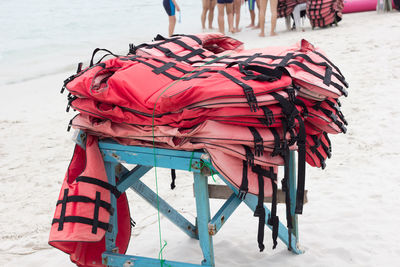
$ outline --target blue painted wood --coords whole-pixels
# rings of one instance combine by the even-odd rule
[[[194,174],[197,216],[197,228],[190,223],[163,200],[159,198],[161,212],[191,237],[200,238],[200,245],[203,252],[204,258],[201,266],[215,266],[212,237],[209,233],[209,228],[208,224],[214,225],[217,231],[222,227],[223,223],[219,224],[216,222],[221,221],[223,215],[225,220],[232,214],[240,202],[236,196],[239,191],[220,174],[221,179],[231,188],[234,193],[221,208],[211,222],[208,194],[207,177],[199,173],[201,165],[201,156],[205,153],[172,150],[164,149],[158,149],[120,145],[109,141],[100,141],[99,145],[106,163],[107,173],[109,177],[115,177],[114,169],[117,163],[124,162],[131,164],[146,165],[137,167],[132,171],[124,170],[119,188],[123,191],[131,183],[134,183],[130,186],[139,194],[146,192],[144,198],[156,207],[156,201],[157,195],[139,180],[142,175],[155,165],[162,167],[184,170],[189,170],[192,162],[191,170]],[[106,235],[106,249],[109,251],[104,253],[109,261],[111,256],[115,259],[121,260],[121,262],[115,266],[122,266],[127,259],[136,258],[135,266],[153,266],[148,264],[155,264],[154,266],[160,266],[160,260],[141,257],[117,255],[119,254],[109,253],[114,247],[116,232]],[[291,198],[295,200],[296,183],[295,179],[296,169],[294,156],[294,152],[291,152],[290,171],[290,186]],[[248,193],[244,202],[250,209],[254,211],[258,201],[257,196]],[[280,222],[278,236],[287,246],[289,240],[287,228]],[[296,245],[298,241],[297,237],[291,233],[291,240],[292,252],[299,254],[303,252]],[[200,265],[172,262],[174,266],[200,266]],[[298,236],[297,217],[294,217],[294,225]],[[264,205],[266,212],[266,222],[270,213],[268,208]],[[294,205],[292,209],[294,215]],[[116,224],[116,215],[114,219]],[[265,224],[270,228],[269,224]]]
[[[111,232],[106,232],[105,238],[106,242],[106,249],[107,251],[111,251],[116,248],[115,242],[118,231],[117,216],[118,211],[117,210],[117,203],[116,198],[114,194],[111,194],[111,204],[114,209],[114,213],[110,216],[110,220],[109,222],[112,226],[113,227]],[[115,174],[115,168],[117,164],[109,162],[105,162],[105,167],[108,179],[109,184],[114,185],[116,185]]]
[[[157,194],[155,193],[142,182],[139,180],[135,180],[132,184],[130,188],[132,189],[143,198],[156,209],[159,208],[160,212],[189,236],[192,238],[199,239],[199,237],[197,234],[197,227],[192,224],[164,200],[158,195],[158,208],[157,205]]]
[[[208,228],[209,226],[209,233],[213,235],[214,235],[222,228],[223,224],[227,221],[230,216],[236,209],[240,204],[242,201],[241,199],[237,197],[237,195],[233,193],[226,201],[216,214],[214,216],[210,222]]]
[[[186,263],[181,262],[164,260],[163,262],[157,259],[136,256],[116,254],[112,253],[105,252],[102,254],[103,264],[109,266],[138,267],[213,267],[210,265],[202,265]]]
[[[123,168],[123,173],[117,185],[117,189],[121,192],[125,192],[135,181],[137,181],[151,169],[154,167],[150,166],[147,166],[137,165],[130,171],[129,171],[123,166],[120,167]]]
[[[196,201],[197,219],[197,224],[200,243],[204,258],[201,265],[215,266],[213,244],[212,236],[208,233],[208,224],[210,221],[210,210],[208,188],[208,182],[207,177],[203,175],[198,173],[194,173],[194,188]]]
[[[147,150],[147,151],[152,153],[145,153],[128,151],[105,148],[101,146],[105,144],[101,142],[99,144],[102,150],[104,154],[104,160],[112,162],[135,164],[147,166],[154,166],[188,171],[189,169],[193,172],[200,172],[200,157],[181,157],[172,155],[158,154],[157,150],[154,155],[152,148],[151,151]],[[189,167],[192,163],[192,168]]]

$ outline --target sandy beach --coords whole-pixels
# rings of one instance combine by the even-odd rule
[[[241,20],[242,31],[231,36],[244,42],[246,49],[270,46],[285,46],[295,44],[303,38],[322,49],[340,69],[349,83],[349,96],[341,99],[343,112],[349,123],[347,134],[331,136],[333,155],[324,171],[307,166],[306,186],[309,202],[305,205],[303,215],[299,216],[300,245],[306,252],[301,255],[292,255],[281,241],[273,251],[269,229],[265,235],[265,252],[258,252],[256,239],[258,221],[244,205],[239,207],[214,239],[215,260],[218,267],[237,266],[396,266],[400,253],[400,248],[397,244],[400,207],[397,203],[400,186],[400,143],[397,139],[400,134],[400,107],[397,102],[400,98],[400,12],[394,11],[389,13],[368,12],[345,14],[338,27],[312,30],[307,20],[304,32],[286,31],[284,20],[279,18],[277,29],[278,36],[260,38],[257,31],[244,28],[249,22],[248,14]],[[66,72],[54,74],[13,84],[2,85],[0,103],[0,266],[24,266],[61,267],[74,266],[67,255],[47,244],[52,219],[61,184],[73,152],[72,132],[66,131],[69,120],[74,116],[73,112],[66,113],[66,94],[60,95],[61,84],[75,69]],[[157,211],[132,192],[128,192],[132,219],[136,222],[127,254],[146,256],[157,258],[159,250]],[[194,223],[195,213],[191,173],[177,171],[177,189],[169,190],[170,179],[169,170],[158,169],[159,182],[160,194],[166,201],[170,202],[186,217]],[[165,259],[201,263],[202,256],[198,242],[189,238],[166,219],[161,219],[163,238],[168,243],[163,253]],[[150,172],[143,179],[150,187],[154,186],[154,172]],[[212,211],[217,211],[222,202],[217,200],[211,200]],[[192,20],[200,32],[200,19]],[[279,206],[279,213],[284,219],[284,206]]]

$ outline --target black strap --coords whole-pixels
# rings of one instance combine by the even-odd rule
[[[244,160],[242,162],[243,165],[242,170],[242,182],[239,188],[238,198],[244,200],[247,194],[248,190],[248,161]]]
[[[255,155],[258,156],[262,156],[263,154],[264,148],[263,144],[263,140],[261,136],[257,130],[257,129],[251,126],[248,127],[248,128],[253,136],[254,141],[254,145]]]
[[[271,208],[271,212],[269,215],[267,223],[272,226],[273,249],[275,249],[277,244],[277,240],[279,229],[279,219],[276,215],[277,211],[277,187],[276,183],[277,177],[272,166],[268,171],[264,169],[259,165],[257,165],[252,168],[253,172],[257,173],[258,175],[259,190],[258,201],[254,215],[259,218],[258,240],[260,251],[264,250],[263,239],[264,235],[265,217],[265,210],[263,202],[264,200],[264,177],[270,178],[273,191],[272,198]]]
[[[80,223],[85,224],[92,225],[94,224],[94,220],[89,218],[77,216],[65,216],[63,222],[66,223]],[[111,224],[99,221],[97,223],[97,227],[109,232],[111,232],[113,227],[112,226]],[[51,224],[60,223],[60,219],[53,219]]]
[[[274,182],[276,181],[271,181],[273,191],[272,198],[271,208],[271,212],[269,215],[267,223],[271,226],[272,226],[272,233],[273,245],[273,249],[275,249],[277,245],[277,241],[279,226],[279,218],[280,217],[276,216],[277,210],[277,184]]]
[[[193,74],[189,76],[186,76],[182,79],[186,81],[189,80],[196,78],[208,78],[209,76],[210,75],[206,76],[202,76],[200,75],[208,72],[213,72],[212,70],[207,68],[204,68],[199,71],[193,72]]]
[[[250,80],[265,81],[272,82],[277,80],[281,78],[282,76],[282,72],[281,70],[276,68],[274,69],[264,67],[257,65],[250,65],[243,67],[244,71],[241,71],[248,75],[242,78],[245,80]],[[249,71],[255,71],[259,73],[261,73],[257,75]]]
[[[266,106],[262,106],[259,108],[261,108],[264,114],[265,118],[263,118],[263,120],[260,121],[265,123],[264,124],[264,125],[269,126],[276,122],[274,116],[273,112]]]
[[[250,107],[251,112],[255,112],[259,109],[257,100],[253,90],[250,86],[241,81],[229,74],[223,71],[219,71],[219,73],[238,85],[243,88],[244,94]]]
[[[259,217],[258,232],[257,237],[258,245],[261,253],[263,251],[265,247],[263,243],[264,238],[265,220],[265,210],[263,202],[264,200],[264,179],[262,175],[263,174],[258,173],[258,184],[259,190],[258,199],[258,203],[255,210],[254,215],[255,217]],[[260,168],[258,164],[256,166]],[[253,166],[253,170],[254,172],[254,168]]]
[[[110,51],[106,49],[97,48],[93,51],[92,56],[90,61],[90,65],[88,66],[92,67],[94,64],[94,62],[93,61],[95,56],[97,52],[102,51],[109,53],[107,54],[100,59],[96,64],[98,64],[105,56],[110,55],[117,57],[119,56],[117,55],[116,55]]]
[[[167,70],[175,66],[176,64],[173,62],[169,62],[164,65],[160,67],[156,68],[153,69],[153,72],[157,74],[163,73]]]
[[[171,177],[172,181],[170,186],[172,190],[176,187],[175,183],[176,177],[176,171],[175,169],[171,169]]]
[[[67,203],[74,202],[93,203],[95,203],[96,200],[90,198],[85,196],[68,196],[66,201]],[[99,206],[107,210],[110,214],[111,215],[113,215],[114,211],[111,204],[105,201],[101,200],[100,199]],[[59,200],[58,202],[57,200],[57,205],[59,205],[63,203],[63,200]]]
[[[291,59],[292,59],[294,54],[293,53],[289,53],[287,54],[286,54],[279,64],[276,66],[281,67],[285,67],[289,61]]]
[[[184,56],[178,56],[172,53],[172,52],[168,55],[166,56],[170,56],[169,55],[173,57],[178,61],[186,61],[191,58],[198,55],[202,57],[202,58],[206,58],[205,57],[202,53],[206,51],[203,49],[197,49],[193,51]]]
[[[110,184],[104,181],[100,180],[96,178],[84,176],[78,176],[75,181],[78,182],[82,182],[87,183],[94,184],[98,186],[102,187],[108,190],[115,195],[116,199],[120,197],[122,193],[117,189],[117,187]]]
[[[69,189],[64,189],[64,193],[62,201],[61,200],[62,206],[60,214],[58,230],[59,231],[63,230],[63,227],[65,220],[66,207],[68,195]]]
[[[305,182],[305,177],[306,165],[305,167],[306,159],[306,154],[305,143],[306,135],[304,122],[302,118],[298,115],[296,118],[298,122],[299,126],[299,131],[297,139],[298,153],[298,178],[296,198],[296,208],[295,210],[296,214],[302,214],[304,198]]]
[[[280,154],[281,152],[281,142],[280,137],[276,129],[277,128],[272,127],[270,128],[269,128],[274,137],[274,148],[272,154],[271,152],[271,156],[275,156]]]
[[[96,197],[94,210],[93,221],[92,232],[93,234],[97,234],[97,231],[99,220],[98,221],[99,215],[99,210],[100,206],[101,196],[100,192],[97,191],[96,193]]]
[[[200,45],[202,45],[202,43],[201,39],[194,35],[179,34],[175,34],[171,36],[173,37],[178,36],[178,37],[182,36],[183,37],[188,37],[192,39],[198,43]]]

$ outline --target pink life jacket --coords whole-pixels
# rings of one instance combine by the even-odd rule
[[[171,38],[165,38],[160,35],[157,35],[154,42],[149,44],[145,43],[138,46],[131,45],[130,54],[134,54],[142,56],[147,56],[149,55],[159,57],[168,57],[191,64],[192,65],[199,61],[210,61],[222,55],[243,50],[243,43],[233,38],[224,35],[220,33],[201,33],[203,34],[189,35],[176,35]]]
[[[311,24],[313,28],[316,27],[323,27],[330,26],[335,23],[339,22],[342,18],[341,10],[343,7],[340,2],[339,5],[337,2],[342,0],[307,0],[307,6],[306,11]]]
[[[110,231],[113,227],[109,223],[110,216],[114,211],[110,203],[110,194],[115,193],[120,197],[117,199],[118,217],[118,233],[116,241],[116,245],[119,249],[119,253],[125,253],[129,243],[131,230],[130,214],[127,199],[125,193],[121,194],[106,181],[108,181],[102,157],[97,144],[97,138],[89,135],[88,134],[86,144],[86,151],[76,144],[74,154],[62,185],[54,216],[49,239],[49,244],[69,254],[72,262],[76,263],[79,266],[102,266],[101,254],[105,251],[105,235],[106,231]]]
[[[103,65],[99,65],[76,76],[66,83],[66,87],[74,96],[90,98],[100,102],[112,104],[148,114],[160,114],[179,111],[189,105],[213,99],[219,99],[236,97],[241,98],[245,96],[251,110],[257,110],[258,106],[256,96],[278,91],[290,86],[292,82],[290,77],[279,71],[275,71],[277,76],[266,78],[269,80],[247,80],[237,67],[233,67],[216,72],[210,69],[203,69],[203,73],[198,72],[192,73],[178,82],[174,82],[175,78],[183,78],[186,73],[183,69],[195,69],[186,64],[171,61],[164,64],[152,59],[145,59],[134,56],[129,58],[116,58],[105,61]],[[160,71],[154,71],[167,65],[168,69],[175,69],[165,76],[166,70]],[[124,61],[131,61],[128,63],[120,63]],[[175,76],[170,78],[170,74]]]
[[[230,66],[238,63],[244,73],[251,73],[253,65],[257,65],[271,68],[282,67],[286,69],[294,79],[296,84],[307,94],[314,94],[320,97],[319,100],[323,100],[327,96],[336,98],[342,95],[347,95],[346,89],[342,88],[348,86],[343,76],[340,71],[324,54],[321,50],[316,48],[304,39],[296,46],[288,47],[271,47],[249,50],[245,50],[235,51],[228,54],[214,56],[213,62],[206,58],[190,61],[190,50],[185,51],[189,55],[183,60],[176,56],[175,53],[183,53],[181,49],[186,50],[182,44],[183,36],[180,40],[175,39],[167,41],[170,46],[166,53],[161,47],[160,50],[155,49],[162,45],[156,42],[149,44],[144,44],[144,47],[148,46],[152,48],[147,51],[147,55],[153,52],[155,56],[161,56],[163,52],[166,58],[173,58],[179,61],[185,62],[197,67],[207,63],[207,68],[226,66]],[[136,50],[131,53],[144,54],[138,52],[143,48]],[[197,55],[192,56],[197,58]]]
[[[119,143],[127,145],[141,145],[153,147],[153,141],[164,148],[188,150],[207,148],[220,148],[224,153],[234,155],[240,159],[255,163],[260,165],[273,166],[283,165],[282,157],[277,156],[271,156],[271,152],[278,150],[283,139],[283,133],[282,129],[268,128],[258,128],[250,129],[247,127],[241,127],[233,125],[227,125],[212,121],[205,122],[191,129],[181,129],[169,126],[144,127],[132,125],[116,123],[106,120],[98,120],[86,115],[78,114],[71,122],[71,126],[103,137],[108,137],[115,138]],[[290,140],[291,136],[288,132],[286,139]],[[251,148],[250,152],[245,149],[244,146]],[[256,189],[251,189],[251,192],[256,192]],[[138,140],[142,142],[137,143]]]

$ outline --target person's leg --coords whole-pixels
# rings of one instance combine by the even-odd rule
[[[176,18],[174,14],[173,16],[169,16],[169,36],[171,37],[173,35],[176,22]]]
[[[259,22],[260,30],[261,30],[259,35],[260,37],[264,37],[265,35],[265,21],[266,9],[268,0],[260,0],[259,18]]]
[[[215,7],[217,2],[217,0],[211,0],[210,3],[209,13],[208,15],[209,29],[213,29],[212,24],[213,24],[214,12]]]
[[[262,0],[256,0],[256,6],[259,11],[260,9],[260,1]],[[258,19],[257,24],[254,28],[259,28],[260,26],[259,20]]]
[[[227,16],[228,18],[228,22],[229,32],[234,33],[233,16],[233,1],[232,3],[226,4],[225,3]]]
[[[239,26],[240,20],[241,1],[242,0],[234,0],[234,13],[236,17],[235,18],[235,32],[239,32],[240,30]]]
[[[293,13],[294,24],[297,31],[301,30],[300,29],[300,6],[298,3],[298,6],[297,4],[293,10],[292,15]]]
[[[219,3],[217,4],[218,8],[218,24],[219,32],[223,34],[225,34],[224,27],[224,12],[225,4],[221,4]]]
[[[205,30],[205,24],[207,12],[209,9],[209,0],[202,0],[202,10],[201,19],[202,29]]]
[[[275,31],[276,27],[277,17],[277,6],[278,0],[270,0],[271,18],[271,30],[270,35],[273,36],[277,35]]]

